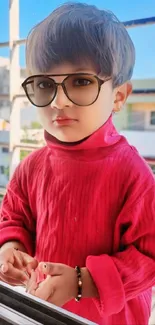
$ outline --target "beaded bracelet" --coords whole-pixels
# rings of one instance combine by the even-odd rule
[[[82,281],[81,270],[79,266],[77,266],[76,265],[75,270],[77,274],[78,284],[78,293],[76,298],[75,299],[76,302],[79,302],[82,296]]]

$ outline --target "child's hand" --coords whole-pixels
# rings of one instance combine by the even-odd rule
[[[36,260],[34,258],[23,252],[15,249],[13,248],[7,248],[1,252],[0,250],[0,280],[1,280],[11,285],[22,285],[27,283],[30,277],[31,271],[31,270],[36,268],[38,264]]]
[[[37,284],[37,276],[34,270],[31,274],[31,279],[29,280],[27,288],[27,292],[39,298],[47,301],[60,307],[67,303],[69,301],[77,296],[77,277],[75,269],[63,264],[49,263],[40,263],[39,265],[39,269],[43,274],[47,275],[46,279],[43,281],[38,285]]]

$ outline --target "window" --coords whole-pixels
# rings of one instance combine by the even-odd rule
[[[150,166],[154,174],[155,174],[155,164],[150,164]]]
[[[9,152],[9,148],[5,147],[2,147],[2,153],[8,153]]]
[[[155,125],[155,111],[151,111],[153,112],[150,112],[150,123],[151,125]]]
[[[155,130],[155,107],[154,110],[150,111],[148,110],[145,114],[145,128],[149,130]]]
[[[0,166],[0,174],[5,174],[5,170],[4,166]]]

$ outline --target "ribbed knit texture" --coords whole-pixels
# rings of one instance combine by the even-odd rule
[[[150,287],[155,285],[155,180],[149,168],[134,148],[130,147],[126,140],[117,133],[110,118],[105,124],[91,136],[80,144],[70,145],[61,144],[45,131],[47,146],[40,150],[34,152],[25,159],[18,167],[9,185],[1,208],[0,223],[0,245],[10,240],[19,240],[24,244],[29,254],[34,254],[39,261],[61,262],[74,267],[78,265],[82,267],[87,266],[99,291],[100,299],[83,299],[78,303],[71,301],[63,307],[98,324],[109,325],[147,325],[150,313],[151,295]]]

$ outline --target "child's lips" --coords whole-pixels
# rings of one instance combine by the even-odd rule
[[[76,121],[77,123],[77,120],[72,118],[66,117],[67,116],[63,117],[57,117],[57,118],[53,120],[53,123],[56,125],[61,125],[59,126],[63,125],[61,126],[66,125],[70,125],[75,123]]]

